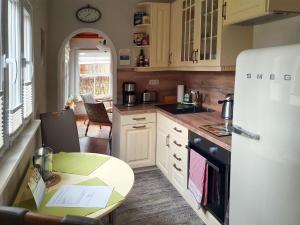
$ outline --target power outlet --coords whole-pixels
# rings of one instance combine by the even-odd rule
[[[149,85],[159,85],[159,80],[149,80]]]

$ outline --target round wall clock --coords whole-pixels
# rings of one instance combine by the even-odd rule
[[[82,22],[88,23],[92,23],[96,22],[101,19],[101,14],[100,10],[96,8],[89,5],[84,7],[83,7],[77,10],[76,15],[77,19],[81,21]]]

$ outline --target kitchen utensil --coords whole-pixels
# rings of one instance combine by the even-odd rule
[[[223,104],[222,111],[222,118],[231,120],[233,117],[233,110],[234,98],[234,94],[230,93],[225,96],[225,100],[220,100],[219,99],[218,104]]]

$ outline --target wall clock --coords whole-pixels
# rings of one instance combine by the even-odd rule
[[[77,19],[81,21],[82,22],[89,23],[93,23],[99,21],[101,17],[101,13],[99,9],[96,8],[89,5],[86,6],[81,8],[77,10],[76,15]]]

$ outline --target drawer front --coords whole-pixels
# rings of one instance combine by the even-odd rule
[[[139,114],[129,115],[121,116],[121,124],[124,125],[144,124],[149,123],[155,123],[156,121],[156,113],[149,113],[147,114]]]
[[[159,113],[157,115],[157,125],[163,129],[167,129],[170,133],[176,137],[178,136],[179,137],[184,139],[188,139],[188,129],[185,127],[177,123],[170,119]]]

